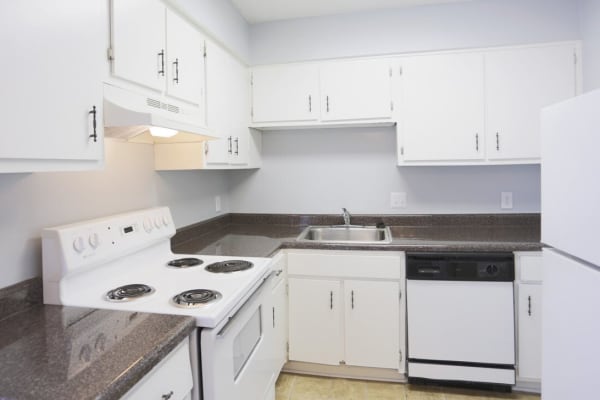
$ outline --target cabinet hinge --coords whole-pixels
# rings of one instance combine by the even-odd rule
[[[403,355],[401,350],[399,350],[399,361],[402,362],[403,360]]]
[[[112,47],[109,47],[107,50],[107,59],[110,61],[114,60],[113,50]]]

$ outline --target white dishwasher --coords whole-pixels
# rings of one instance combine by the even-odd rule
[[[514,279],[514,257],[512,253],[407,253],[407,317],[408,339],[408,381],[414,383],[433,381],[491,387],[498,390],[510,390],[510,385],[515,385],[515,345],[513,285]]]

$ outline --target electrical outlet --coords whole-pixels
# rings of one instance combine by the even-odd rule
[[[216,197],[215,195],[215,211],[217,212],[221,212],[221,197],[217,195]]]
[[[391,192],[390,195],[390,207],[393,208],[406,208],[407,202],[407,196],[406,192]]]
[[[501,192],[501,208],[504,209],[512,209],[513,207],[513,193],[511,192]]]

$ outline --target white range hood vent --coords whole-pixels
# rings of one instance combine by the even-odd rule
[[[104,83],[104,127],[105,137],[143,143],[176,143],[199,142],[218,138],[210,130],[196,120],[200,119],[193,114],[194,107],[187,108],[161,101],[160,96],[152,97],[141,94],[106,83]],[[151,136],[150,127],[168,128],[178,132],[174,136],[168,137]]]

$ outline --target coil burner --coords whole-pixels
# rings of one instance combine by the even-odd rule
[[[142,297],[151,295],[156,290],[148,285],[142,284],[130,284],[128,285],[124,285],[109,291],[106,295],[106,299],[110,301],[117,302],[132,301],[138,299]]]
[[[217,273],[228,273],[240,271],[247,270],[253,267],[253,263],[243,260],[229,260],[225,261],[219,262],[208,265],[205,269],[210,272]]]
[[[183,292],[173,297],[172,300],[175,305],[182,308],[198,308],[206,305],[209,303],[216,301],[222,297],[221,293],[212,290],[204,289],[191,289]]]

